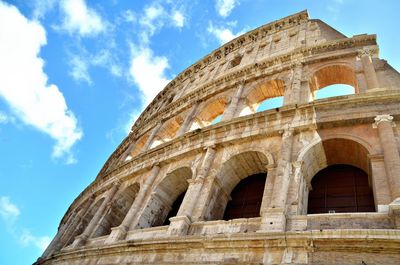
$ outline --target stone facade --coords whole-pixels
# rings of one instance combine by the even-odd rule
[[[400,158],[399,154],[400,76],[387,62],[379,58],[375,35],[357,35],[349,38],[319,20],[309,18],[307,12],[303,11],[253,30],[227,43],[185,70],[166,86],[149,105],[133,126],[131,132],[109,158],[95,180],[73,202],[61,222],[56,236],[36,264],[276,264],[400,264]],[[306,214],[314,176],[325,167],[342,164],[356,167],[368,175],[368,184],[373,191],[374,212],[357,212]],[[247,177],[259,173],[267,174],[258,217],[222,220],[233,190]],[[331,84],[346,84],[355,88],[355,94],[315,100],[315,92]],[[257,108],[265,99],[283,96],[283,107],[257,112]],[[169,218],[169,224],[165,225],[165,221],[177,198],[185,192],[183,200],[175,216]],[[221,121],[213,125],[212,120],[221,115]]]

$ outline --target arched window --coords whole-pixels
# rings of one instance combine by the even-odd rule
[[[160,182],[152,193],[152,195],[147,203],[145,208],[141,214],[138,224],[136,228],[142,228],[160,226],[169,224],[169,218],[175,216],[179,209],[185,193],[188,187],[188,181],[186,181],[192,177],[191,169],[187,167],[182,167],[171,172],[166,175],[161,182]]]
[[[107,235],[111,233],[111,228],[119,226],[122,222],[128,212],[136,197],[139,191],[140,187],[138,183],[134,183],[126,188],[118,195],[117,195],[115,200],[113,201],[110,209],[103,218],[93,234],[92,237],[97,237]]]
[[[156,147],[160,144],[167,142],[173,139],[183,122],[183,119],[179,116],[177,116],[165,122],[158,132],[157,135],[151,144],[150,148]]]
[[[65,243],[66,241],[65,246],[72,244],[75,239],[75,237],[81,234],[82,234],[97,211],[100,207],[104,200],[104,198],[101,198],[92,205],[86,213],[82,212],[78,213],[83,215],[83,217],[79,223],[77,227],[75,227],[73,231],[67,235],[66,234]]]
[[[129,161],[130,160],[141,152],[149,137],[149,136],[150,135],[146,134],[141,137],[135,142],[133,147],[131,151],[129,153],[125,159],[125,161]]]
[[[282,80],[270,80],[259,85],[254,88],[249,92],[247,96],[245,105],[240,114],[240,116],[248,115],[257,112],[280,107],[283,105],[284,83]]]
[[[248,177],[240,181],[239,184],[235,187],[231,193],[231,200],[229,201],[225,210],[223,219],[226,220],[241,218],[260,217],[260,209],[262,200],[266,177],[265,173],[262,174],[256,174]]]
[[[362,170],[356,167],[348,165],[332,165],[318,172],[311,182],[312,189],[309,194],[308,209],[308,214],[321,213],[333,213],[356,212],[374,212],[375,210],[372,188],[370,187],[367,174]]]
[[[354,70],[348,66],[342,65],[330,65],[332,66],[327,66],[315,72],[310,81],[310,86],[313,91],[314,99],[320,99],[329,97],[345,95],[358,93],[358,84]]]
[[[202,128],[209,125],[214,124],[218,121],[218,117],[222,115],[223,114],[228,103],[227,98],[223,97],[213,101],[205,106],[202,110],[195,118],[190,129],[190,130],[194,130],[200,128]]]

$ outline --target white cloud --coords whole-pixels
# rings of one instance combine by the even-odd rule
[[[225,17],[229,16],[229,15],[235,6],[239,4],[239,1],[237,0],[216,0],[216,9],[220,16]]]
[[[176,27],[182,28],[184,25],[184,21],[185,19],[183,15],[180,11],[174,11],[172,15],[172,19]]]
[[[20,211],[18,207],[10,201],[10,198],[5,196],[1,196],[0,199],[0,216],[6,221],[12,221],[16,219],[20,214]]]
[[[105,23],[100,16],[96,11],[88,7],[85,0],[64,0],[59,4],[64,14],[63,24],[62,22],[61,28],[71,33],[77,33],[82,36],[94,36],[104,31],[105,31],[106,27]]]
[[[147,47],[142,47],[137,51],[133,51],[133,55],[131,61],[130,74],[141,92],[143,97],[143,102],[146,106],[167,84],[170,80],[166,76],[165,70],[169,68],[168,59],[163,56],[159,57],[154,55],[152,50]]]
[[[82,137],[82,131],[78,128],[76,119],[73,113],[68,108],[63,95],[56,85],[47,83],[47,75],[43,72],[44,60],[38,56],[42,45],[46,45],[46,33],[44,29],[38,22],[28,20],[13,6],[0,2],[0,76],[0,95],[9,105],[14,115],[24,122],[47,134],[56,140],[52,156],[56,158],[67,156],[67,162],[73,162],[74,158],[70,151],[71,147]]]
[[[235,38],[243,34],[244,32],[245,31],[241,31],[235,34],[232,31],[232,30],[226,27],[216,27],[211,23],[210,23],[208,29],[207,27],[207,31],[216,37],[219,41],[222,44],[226,43]]]
[[[20,239],[21,244],[25,246],[32,245],[36,246],[42,252],[45,250],[50,243],[51,242],[51,238],[47,236],[39,237],[32,235],[32,233],[28,230],[25,229],[20,236],[19,241]]]

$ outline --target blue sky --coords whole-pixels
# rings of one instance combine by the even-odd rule
[[[188,1],[150,0],[146,1],[28,0],[0,1],[0,252],[0,264],[31,264],[39,256],[50,239],[55,235],[58,224],[73,199],[94,179],[108,157],[126,135],[135,118],[166,83],[184,69],[235,36],[266,23],[306,9],[312,18],[319,18],[348,36],[365,33],[377,33],[380,47],[380,57],[388,60],[393,67],[400,70],[398,15],[400,0],[373,1],[339,0],[324,1],[306,0],[230,0]]]

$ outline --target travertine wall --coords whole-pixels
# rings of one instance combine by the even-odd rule
[[[379,58],[375,35],[359,35],[348,38],[321,21],[309,19],[305,11],[262,26],[235,39],[216,50],[185,70],[162,91],[145,110],[134,125],[131,132],[110,157],[93,183],[76,198],[61,222],[56,237],[36,264],[353,264],[400,264],[400,168],[399,145],[400,95],[400,75],[385,61]],[[311,181],[317,172],[333,164],[348,164],[366,171],[374,194],[375,212],[361,213],[307,214],[308,194],[312,188]],[[221,220],[233,189],[244,178],[257,173],[267,173],[259,217],[235,219],[227,221]],[[354,95],[315,100],[315,93],[320,89],[333,84],[347,84],[354,88]],[[257,112],[257,107],[266,99],[283,96],[283,107]],[[185,196],[176,216],[171,218],[168,227],[162,225],[176,198],[185,191]],[[223,115],[220,122],[211,124],[218,115]]]

